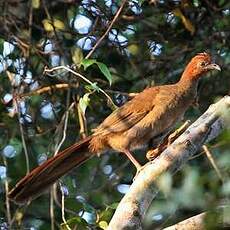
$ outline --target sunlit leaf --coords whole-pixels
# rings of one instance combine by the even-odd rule
[[[53,23],[52,21],[48,19],[44,19],[42,22],[45,30],[48,32],[50,32],[54,30],[54,28],[57,30],[61,30],[65,28],[63,27],[65,27],[63,22],[57,19],[54,19]]]
[[[20,226],[21,224],[21,223],[23,216],[23,212],[19,210],[18,209],[15,213],[15,219]]]
[[[38,9],[40,6],[40,0],[32,0],[32,7],[36,9]]]
[[[99,224],[98,224],[101,229],[106,229],[108,227],[108,223],[105,221],[100,221]]]
[[[98,62],[94,59],[84,59],[81,61],[81,65],[84,67],[84,71],[85,70],[90,66]]]
[[[82,51],[79,47],[75,47],[74,49],[73,47],[72,54],[72,59],[75,65],[78,65],[76,66],[80,67],[80,65],[83,59],[83,55]]]
[[[199,0],[193,0],[193,5],[196,7],[200,6],[199,5]]]
[[[94,64],[96,64],[102,73],[106,78],[109,82],[111,86],[112,82],[112,77],[110,72],[108,68],[104,63],[96,61],[95,59],[85,59],[81,61],[81,65],[84,67],[84,71],[85,70],[90,66]]]
[[[80,98],[79,103],[80,108],[83,114],[85,114],[86,108],[88,107],[90,100],[89,95],[91,94],[88,93],[86,94],[82,97]]]
[[[132,44],[127,47],[127,48],[132,55],[137,55],[139,51],[139,49],[138,45],[134,44]]]
[[[53,30],[54,28],[50,20],[46,19],[45,19],[42,21],[44,29],[48,32],[54,31]]]
[[[59,30],[63,30],[65,27],[64,23],[60,20],[58,19],[54,19],[54,24],[53,22],[55,29]]]
[[[112,84],[112,77],[110,72],[108,68],[105,64],[100,62],[96,62],[96,63],[98,66],[100,70],[107,79],[108,80],[110,85]]]

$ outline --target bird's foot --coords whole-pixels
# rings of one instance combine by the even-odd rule
[[[146,158],[150,161],[154,160],[157,156],[159,156],[162,151],[166,148],[165,145],[162,145],[158,147],[157,148],[149,150],[146,155]],[[163,147],[165,148],[162,148]]]
[[[188,119],[185,123],[171,134],[169,135],[168,140],[167,146],[169,146],[173,142],[187,129],[191,123],[190,119],[189,121]]]
[[[189,121],[188,119],[183,125],[172,133],[167,136],[164,140],[157,148],[149,150],[146,155],[146,158],[150,161],[154,160],[157,157],[170,145],[188,128],[191,123],[190,119]]]
[[[146,163],[145,165],[138,167],[135,175],[133,179],[134,182],[136,178],[140,173],[146,166]]]

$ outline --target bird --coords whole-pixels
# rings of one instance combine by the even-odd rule
[[[67,173],[75,167],[80,165],[93,156],[100,155],[110,149],[120,152],[126,155],[136,168],[138,172],[142,167],[132,154],[132,151],[145,145],[151,140],[156,143],[162,140],[167,134],[171,132],[175,125],[183,116],[185,112],[193,103],[197,96],[197,89],[199,78],[211,70],[221,70],[220,66],[214,63],[210,54],[203,52],[195,55],[186,66],[178,82],[172,84],[155,86],[147,88],[110,114],[94,131],[93,134],[76,143],[52,157],[39,166],[34,169],[17,183],[13,189],[9,192],[8,197],[18,203],[24,203],[37,197],[45,190],[55,183],[59,178]]]

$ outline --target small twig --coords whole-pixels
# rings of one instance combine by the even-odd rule
[[[211,164],[216,172],[219,178],[223,183],[224,181],[223,177],[216,164],[214,158],[213,158],[211,153],[206,145],[203,145],[202,148],[204,151]]]
[[[79,132],[81,137],[84,138],[87,136],[87,129],[86,120],[85,116],[82,111],[79,104],[79,99],[78,102],[77,107],[78,117],[80,129]]]
[[[26,161],[26,174],[28,174],[30,170],[29,163],[29,158],[26,144],[24,135],[24,131],[22,125],[20,121],[21,115],[20,107],[18,102],[17,98],[14,98],[13,102],[14,104],[14,108],[16,108],[18,119],[19,126],[21,135],[22,143],[24,151],[24,153]],[[12,74],[8,71],[6,71],[8,77],[10,81],[12,86],[13,86],[13,79]]]
[[[61,207],[62,219],[65,226],[67,230],[71,230],[71,229],[68,224],[65,218],[65,204],[64,200],[65,202],[65,197],[63,189],[61,188],[61,184],[59,184],[61,192]]]
[[[29,160],[28,152],[26,144],[24,135],[24,131],[22,125],[20,121],[20,118],[21,114],[19,105],[17,99],[15,100],[17,111],[18,117],[18,121],[21,135],[22,143],[24,151],[25,158],[26,162],[26,174],[29,174],[30,171]]]
[[[61,140],[57,147],[56,146],[54,156],[58,153],[60,149],[66,138],[66,134],[68,121],[69,115],[69,111],[73,108],[74,104],[75,103],[72,103],[67,110],[65,114],[65,118],[63,131],[63,135]]]
[[[53,190],[54,185],[53,185],[51,190],[50,191],[50,209],[49,207],[50,213],[51,226],[51,230],[55,230],[55,222],[54,207],[54,200],[53,198],[54,194],[53,196],[54,188]]]
[[[201,152],[190,157],[189,160],[192,160],[201,156],[204,152],[203,150],[202,152]]]
[[[12,85],[13,79],[12,73],[11,73],[7,70],[6,69],[6,74],[9,79],[9,80],[11,83]]]
[[[42,4],[46,15],[48,19],[49,20],[53,19],[52,18],[49,12],[44,0],[42,0]]]
[[[17,96],[20,98],[21,98],[34,95],[39,95],[43,93],[49,92],[53,90],[60,89],[66,89],[70,88],[70,85],[68,84],[62,83],[64,84],[57,84],[49,86],[43,87],[33,91],[26,93],[24,93]]]
[[[109,93],[110,93],[123,95],[128,97],[132,98],[139,94],[140,93],[128,93],[115,90],[104,90]]]
[[[6,177],[4,181],[5,193],[5,197],[6,211],[7,221],[9,226],[11,226],[11,218],[10,205],[10,201],[8,197],[9,188],[9,184],[7,179]],[[8,168],[7,162],[5,157],[3,155],[3,161],[6,168]]]
[[[56,70],[64,69],[65,70],[72,73],[72,74],[81,78],[86,82],[91,85],[94,86],[94,83],[92,82],[82,75],[74,71],[68,67],[64,66],[59,66],[49,69],[45,68],[44,73],[50,73]],[[108,100],[109,100],[111,104],[114,108],[118,108],[117,107],[114,103],[110,96],[103,90],[99,87],[98,86],[98,90],[105,95]]]
[[[54,199],[55,205],[56,205],[61,208],[62,208],[62,205],[60,201],[59,200],[57,192],[56,192],[54,194]],[[77,213],[72,210],[65,207],[64,208],[65,212],[66,212],[72,215],[77,215],[75,214]],[[55,187],[55,192],[56,190],[56,189]],[[60,183],[59,184],[60,186]]]
[[[222,146],[227,145],[230,143],[226,141],[227,142],[223,141],[220,141],[220,142],[214,145],[208,147],[210,148],[208,149],[212,149],[217,148]],[[204,150],[200,152],[201,153],[196,154],[188,159],[191,160],[192,160],[202,155],[205,151]]]
[[[65,117],[64,121],[64,125],[62,137],[61,141],[59,143],[55,148],[54,157],[57,153],[58,154],[59,151],[66,138],[66,134],[68,122],[69,114],[70,109],[73,107],[74,103],[73,103],[69,106],[69,104],[70,98],[70,91],[68,91],[68,93],[66,101],[67,107],[70,107],[67,110],[65,113],[64,117]],[[54,223],[55,225],[54,219],[55,221],[54,212],[54,198],[56,194],[56,191],[57,187],[56,183],[51,187],[50,194],[50,209],[51,225],[51,229],[54,230]]]
[[[29,10],[29,19],[28,23],[29,29],[28,27],[29,41],[29,45],[30,43],[29,49],[27,49],[26,57],[29,57],[30,55],[30,50],[32,42],[32,35],[31,37],[32,33],[33,17],[33,5],[31,0]]]
[[[228,213],[229,207],[230,206],[220,206],[211,211],[201,213],[197,215],[193,216],[178,223],[174,225],[165,228],[162,230],[180,230],[185,229],[189,230],[202,229],[207,229],[207,226],[212,226],[212,229],[221,229],[226,227],[226,228],[230,226],[229,219],[229,218],[224,219],[225,213]],[[209,224],[213,223],[212,224],[212,225]]]
[[[117,19],[121,12],[126,2],[126,0],[123,0],[120,7],[116,13],[113,19],[105,32],[96,43],[92,49],[87,55],[85,58],[86,59],[88,59],[96,49],[99,45],[109,32]]]

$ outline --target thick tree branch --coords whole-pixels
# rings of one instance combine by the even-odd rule
[[[224,98],[209,107],[207,111],[197,120],[178,138],[157,158],[153,161],[148,163],[136,178],[131,186],[129,191],[123,198],[119,204],[109,225],[108,230],[125,229],[142,229],[142,221],[148,208],[158,191],[155,185],[156,179],[164,172],[168,170],[174,173],[181,168],[184,163],[187,162],[190,157],[200,149],[202,145],[210,141],[219,135],[226,125],[230,112],[230,96],[225,96]]]
[[[195,216],[189,218],[169,227],[163,229],[166,230],[184,230],[182,229],[190,230],[200,229],[199,230],[205,229],[209,229],[209,227],[212,227],[212,229],[221,229],[224,227],[230,227],[230,219],[229,215],[230,207],[228,206],[222,206],[213,211],[205,212],[199,214]],[[211,225],[213,226],[209,226],[209,223],[213,224]]]

